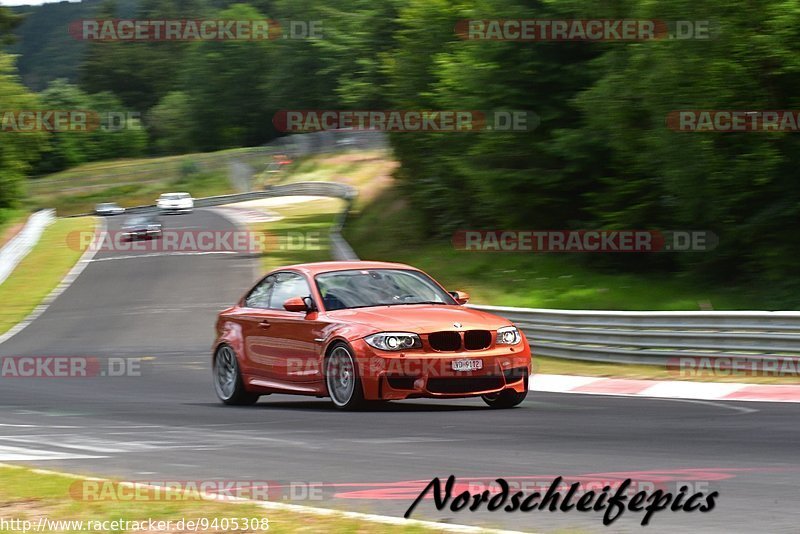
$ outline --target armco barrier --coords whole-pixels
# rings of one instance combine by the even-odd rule
[[[663,366],[676,358],[691,357],[758,359],[766,363],[780,363],[791,358],[800,358],[800,312],[759,312],[753,311],[731,312],[638,312],[538,309],[489,306],[470,306],[506,317],[520,327],[528,335],[535,355],[568,359],[615,363],[658,365]],[[286,196],[325,196],[345,199],[348,203],[331,229],[332,256],[338,260],[358,260],[356,255],[340,234],[350,208],[358,193],[353,186],[330,182],[301,182],[271,187],[262,191],[196,199],[195,205],[199,207],[215,206],[262,198]],[[156,210],[155,206],[140,206],[127,211]]]
[[[3,283],[23,258],[28,254],[38,241],[45,228],[55,220],[55,210],[49,209],[39,211],[30,216],[23,229],[4,246],[0,251],[0,284]]]
[[[529,336],[534,354],[559,358],[615,363],[664,365],[677,357],[692,357],[757,359],[767,363],[780,363],[791,358],[800,358],[800,312],[630,312],[534,309],[490,306],[470,306],[508,317]],[[332,257],[338,260],[358,260],[357,255],[340,234],[358,191],[352,186],[330,182],[302,182],[275,186],[259,191],[195,199],[196,207],[210,207],[263,198],[302,195],[342,198],[348,203],[335,222],[330,231]],[[288,136],[248,152],[252,157],[262,153],[284,153],[294,157],[346,148],[374,149],[387,147],[386,136],[380,132],[362,132],[337,131]],[[156,210],[154,204],[127,209],[131,213]]]
[[[800,312],[760,312],[756,311],[706,312],[637,312],[539,309],[489,306],[470,306],[506,317],[523,330],[531,343],[534,354],[559,358],[616,363],[662,365],[681,357],[698,357],[760,360],[764,363],[778,364],[800,358]]]

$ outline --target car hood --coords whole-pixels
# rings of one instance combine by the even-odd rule
[[[345,322],[356,323],[371,327],[378,331],[408,331],[420,334],[446,330],[467,330],[478,329],[493,330],[511,324],[507,319],[488,313],[456,305],[421,305],[408,305],[386,306],[332,311],[327,314],[332,318]],[[456,327],[456,323],[462,326]]]

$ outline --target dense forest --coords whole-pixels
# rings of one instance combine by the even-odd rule
[[[629,0],[608,3],[585,0],[277,0],[241,3],[212,0],[176,0],[94,1],[21,8],[0,13],[0,31],[15,38],[0,55],[0,108],[68,106],[138,112],[143,128],[94,133],[86,139],[70,134],[2,134],[0,149],[0,207],[18,206],[24,197],[24,179],[96,159],[209,150],[263,144],[279,135],[271,120],[277,111],[291,109],[429,109],[522,110],[536,113],[541,123],[527,132],[435,133],[392,133],[401,187],[425,216],[431,237],[445,237],[460,227],[704,229],[719,235],[719,246],[710,253],[627,259],[619,268],[661,268],[740,282],[758,277],[790,289],[800,246],[795,234],[800,216],[800,133],[683,133],[665,127],[669,112],[682,109],[799,109],[800,63],[800,11],[782,0],[759,0],[749,3]],[[236,42],[127,42],[91,43],[74,39],[65,31],[70,21],[85,18],[260,19],[322,21],[323,38]],[[465,40],[454,31],[461,20],[477,18],[714,20],[715,33],[711,39],[664,39],[641,42],[534,42]]]

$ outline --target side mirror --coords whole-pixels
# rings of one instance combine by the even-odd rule
[[[308,312],[312,309],[303,297],[293,297],[286,300],[283,305],[284,309],[291,312]]]
[[[464,305],[469,301],[470,297],[468,293],[460,291],[453,291],[449,293],[456,301],[460,305]]]

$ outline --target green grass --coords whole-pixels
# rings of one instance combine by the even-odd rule
[[[798,384],[800,380],[795,376],[748,376],[744,375],[724,376],[715,376],[699,374],[698,376],[679,375],[676,371],[671,371],[662,366],[605,363],[571,360],[534,356],[534,372],[541,374],[556,374],[655,380],[674,380],[704,382],[729,382],[763,384]]]
[[[4,333],[28,315],[59,283],[83,254],[77,246],[68,246],[68,237],[72,232],[93,231],[95,219],[87,217],[69,219],[59,219],[45,229],[39,241],[32,251],[25,257],[11,274],[0,286],[0,301],[2,305],[0,312],[0,334]]]
[[[35,526],[40,517],[44,517],[50,520],[122,521],[171,520],[175,522],[181,520],[216,519],[267,518],[269,522],[269,530],[249,530],[245,532],[310,533],[322,532],[349,533],[379,533],[400,532],[404,534],[432,532],[437,531],[412,524],[404,527],[371,523],[338,515],[323,516],[301,512],[265,509],[253,504],[233,504],[216,500],[190,499],[161,500],[153,501],[140,500],[132,501],[110,500],[86,501],[75,499],[70,491],[72,484],[81,484],[79,479],[56,474],[40,473],[30,469],[12,466],[0,466],[0,503],[3,518],[29,520]],[[110,532],[95,529],[73,530],[62,529],[57,532]],[[220,529],[206,529],[199,532],[226,532]],[[188,532],[189,530],[178,531],[174,528],[160,532]],[[131,532],[134,530],[113,530],[113,532]],[[16,532],[12,530],[0,530],[0,532]]]
[[[128,159],[90,163],[44,177],[28,180],[28,204],[34,208],[55,208],[60,216],[91,212],[98,202],[116,202],[125,207],[154,203],[156,198],[163,192],[185,190],[197,198],[238,192],[228,178],[229,164],[233,161],[245,163],[253,168],[256,173],[252,186],[255,190],[265,185],[301,181],[334,180],[358,186],[365,200],[372,199],[371,192],[391,182],[391,175],[398,164],[383,151],[346,152],[320,157],[299,158],[289,167],[290,171],[272,175],[264,171],[273,160],[273,152],[259,147],[155,158]]]
[[[304,181],[334,181],[351,185],[359,189],[359,202],[362,206],[369,202],[386,187],[392,183],[392,175],[398,165],[396,161],[391,158],[388,152],[380,150],[370,151],[350,151],[328,155],[307,157],[296,160],[287,172],[270,182],[277,184]]]
[[[422,237],[423,224],[397,191],[389,188],[348,221],[344,234],[359,256],[365,259],[398,261],[420,267],[452,290],[458,289],[470,293],[473,303],[507,306],[573,309],[650,310],[752,309],[752,298],[739,288],[715,287],[664,274],[609,273],[596,270],[569,254],[558,254],[466,251],[458,250],[448,241],[431,241]]]
[[[229,163],[235,161],[246,163],[259,172],[272,158],[271,153],[261,148],[244,148],[216,152],[154,158],[129,159],[91,163],[40,178],[28,180],[29,204],[37,208],[56,208],[60,216],[91,212],[98,202],[116,202],[126,207],[144,204],[152,204],[162,192],[185,190],[197,197],[211,196],[238,192],[228,179]]]
[[[270,207],[269,211],[283,217],[279,221],[252,225],[252,230],[268,232],[274,237],[267,241],[273,245],[261,256],[261,265],[264,272],[284,265],[331,260],[330,245],[328,232],[336,217],[344,208],[345,202],[337,199],[323,199],[300,204],[294,204],[278,207]]]
[[[235,192],[228,182],[226,177],[221,174],[199,174],[183,179],[176,179],[140,184],[118,185],[65,195],[60,193],[47,193],[32,197],[33,204],[39,207],[48,206],[55,207],[59,216],[79,214],[92,212],[98,203],[111,201],[116,202],[124,207],[148,204],[154,204],[157,198],[161,193],[171,191],[187,191],[196,197],[201,197],[228,194]]]

